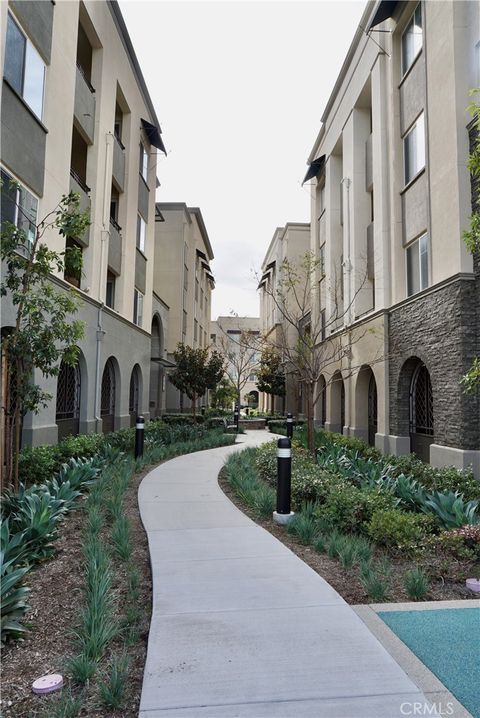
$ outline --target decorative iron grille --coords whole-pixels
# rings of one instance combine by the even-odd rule
[[[434,432],[433,423],[433,399],[431,383],[428,371],[423,363],[417,367],[412,378],[411,389],[411,432],[429,436],[433,436]]]
[[[138,370],[136,366],[132,371],[130,382],[129,401],[129,412],[132,413],[138,414],[139,400],[139,383]]]
[[[345,388],[343,380],[341,380],[341,385],[340,404],[340,408],[341,414],[340,418],[341,426],[340,431],[343,432],[343,428],[345,425]]]
[[[78,364],[74,366],[69,366],[62,361],[58,377],[57,386],[56,417],[57,421],[68,419],[75,419],[79,418],[80,412],[80,397],[81,383],[80,370]]]
[[[101,397],[101,416],[114,414],[115,410],[115,376],[113,364],[111,358],[106,363],[102,378]]]

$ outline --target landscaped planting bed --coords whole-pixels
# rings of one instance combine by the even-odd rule
[[[137,491],[147,466],[184,453],[232,443],[235,437],[197,427],[187,427],[189,434],[179,432],[180,427],[164,427],[157,421],[149,430],[143,459],[135,461],[128,451],[131,431],[109,435],[110,443],[103,442],[101,450],[91,459],[72,461],[53,480],[22,490],[18,495],[3,496],[2,509],[3,597],[2,622],[3,655],[1,712],[4,717],[106,716],[137,717],[150,619],[151,583],[147,541],[138,512]],[[32,694],[31,685],[36,678],[54,672],[64,675],[65,688],[57,694],[41,696]],[[125,439],[126,452],[112,446],[121,444],[121,436]],[[9,588],[7,584],[15,579],[18,571],[18,581]]]
[[[221,487],[242,509],[285,543],[327,580],[350,603],[431,599],[472,598],[472,594],[465,586],[465,578],[480,575],[480,521],[478,507],[479,485],[468,472],[458,472],[452,469],[436,470],[422,464],[416,473],[405,474],[379,454],[356,439],[349,447],[344,440],[322,432],[316,437],[319,449],[316,461],[302,445],[302,434],[292,442],[292,507],[297,514],[287,529],[276,526],[270,517],[275,506],[276,463],[276,440],[256,449],[249,449],[229,458],[220,478]],[[412,456],[399,460],[403,467],[416,469],[418,463]]]

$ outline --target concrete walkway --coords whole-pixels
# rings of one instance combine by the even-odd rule
[[[399,718],[414,714],[414,703],[429,706],[423,695],[363,623],[361,619],[325,581],[270,534],[251,521],[229,501],[218,486],[217,477],[227,455],[242,448],[239,444],[178,457],[153,470],[142,481],[139,492],[140,513],[148,535],[153,577],[153,609],[140,709],[140,718],[228,718],[233,717],[264,718]],[[273,438],[266,431],[252,431],[238,438],[244,445],[253,446]],[[435,715],[426,707],[423,715]]]

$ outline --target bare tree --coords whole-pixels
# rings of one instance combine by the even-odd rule
[[[356,343],[371,330],[361,326],[350,326],[354,300],[364,288],[365,278],[356,277],[356,291],[348,298],[344,297],[343,284],[343,267],[341,277],[334,275],[329,286],[324,289],[330,300],[324,302],[325,306],[321,306],[317,281],[320,263],[312,252],[307,252],[297,264],[285,259],[280,266],[277,280],[266,284],[264,290],[272,299],[280,319],[276,333],[271,332],[264,343],[282,356],[286,376],[293,378],[301,384],[305,399],[305,412],[307,419],[307,439],[309,451],[314,452],[314,412],[322,392],[320,379],[339,367],[344,377],[359,368],[351,365],[352,345]]]
[[[225,359],[226,364],[225,373],[236,388],[238,406],[241,402],[241,394],[251,375],[256,373],[259,367],[258,352],[258,333],[247,330],[242,330],[235,334],[231,333],[227,333],[220,327],[222,333],[218,343],[217,348]]]

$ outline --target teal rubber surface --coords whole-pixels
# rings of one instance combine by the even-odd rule
[[[480,605],[479,608],[470,608],[400,611],[385,611],[377,614],[410,649],[440,680],[465,708],[476,718],[480,718]]]

